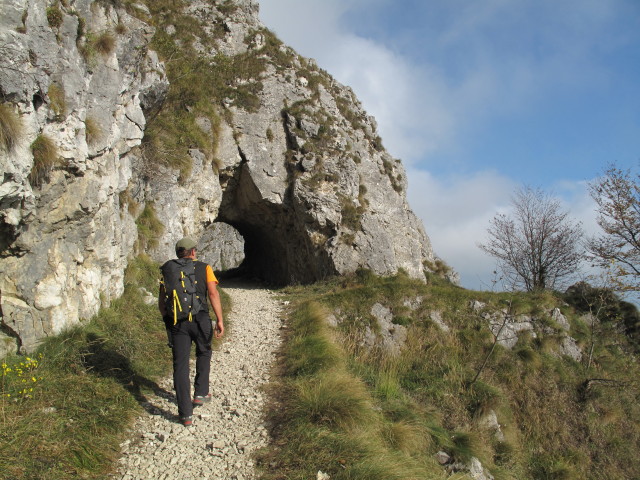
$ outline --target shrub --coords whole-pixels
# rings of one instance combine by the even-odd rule
[[[48,180],[51,171],[58,161],[58,151],[52,139],[44,134],[40,134],[31,145],[31,150],[34,158],[32,168],[28,178],[32,186],[36,187],[42,185],[44,181]]]
[[[0,106],[0,148],[8,152],[12,151],[17,144],[22,134],[23,129],[21,121],[9,104],[2,103]]]

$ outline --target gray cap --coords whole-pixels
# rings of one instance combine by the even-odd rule
[[[184,249],[185,250],[189,250],[196,247],[196,243],[193,239],[185,237],[180,240],[176,243],[175,248],[176,251]]]

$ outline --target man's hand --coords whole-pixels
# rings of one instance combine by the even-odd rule
[[[214,334],[215,338],[219,339],[220,337],[221,339],[224,334],[224,325],[222,320],[218,320],[216,323],[215,329],[214,330]]]

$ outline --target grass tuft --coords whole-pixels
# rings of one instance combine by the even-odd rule
[[[62,86],[56,83],[51,83],[48,90],[49,104],[51,109],[54,113],[57,120],[62,120],[66,113],[66,103],[65,94],[64,90]]]
[[[116,39],[111,32],[106,31],[101,33],[97,36],[93,38],[93,45],[96,51],[101,54],[105,56],[109,55],[114,51],[116,43]]]
[[[309,422],[317,426],[336,427],[348,427],[360,423],[370,421],[374,414],[363,386],[357,379],[346,373],[333,370],[329,370],[321,376],[302,380],[296,383],[294,399],[290,411],[292,422]]]
[[[138,228],[137,250],[140,254],[154,248],[158,245],[160,236],[164,230],[164,226],[157,216],[154,207],[153,202],[147,202],[143,210],[135,221]]]
[[[31,149],[34,161],[31,171],[28,178],[32,186],[36,187],[40,186],[46,181],[48,181],[50,173],[59,160],[58,150],[52,139],[44,134],[40,134],[31,145]]]
[[[14,150],[22,136],[23,132],[23,128],[21,120],[10,105],[6,103],[0,103],[0,148],[8,152],[12,152]]]
[[[55,5],[48,7],[46,11],[47,20],[51,28],[58,29],[62,25],[63,21],[63,12],[56,3]]]
[[[102,137],[103,131],[100,125],[96,119],[92,117],[87,117],[85,120],[85,134],[87,143],[90,145],[97,143]]]

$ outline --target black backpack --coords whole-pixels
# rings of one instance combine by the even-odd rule
[[[189,258],[168,260],[161,268],[162,277],[161,284],[164,285],[166,315],[173,317],[173,323],[175,324],[180,321],[187,320],[192,321],[195,314],[204,309],[206,305],[200,298],[197,291],[196,268],[195,262]]]

